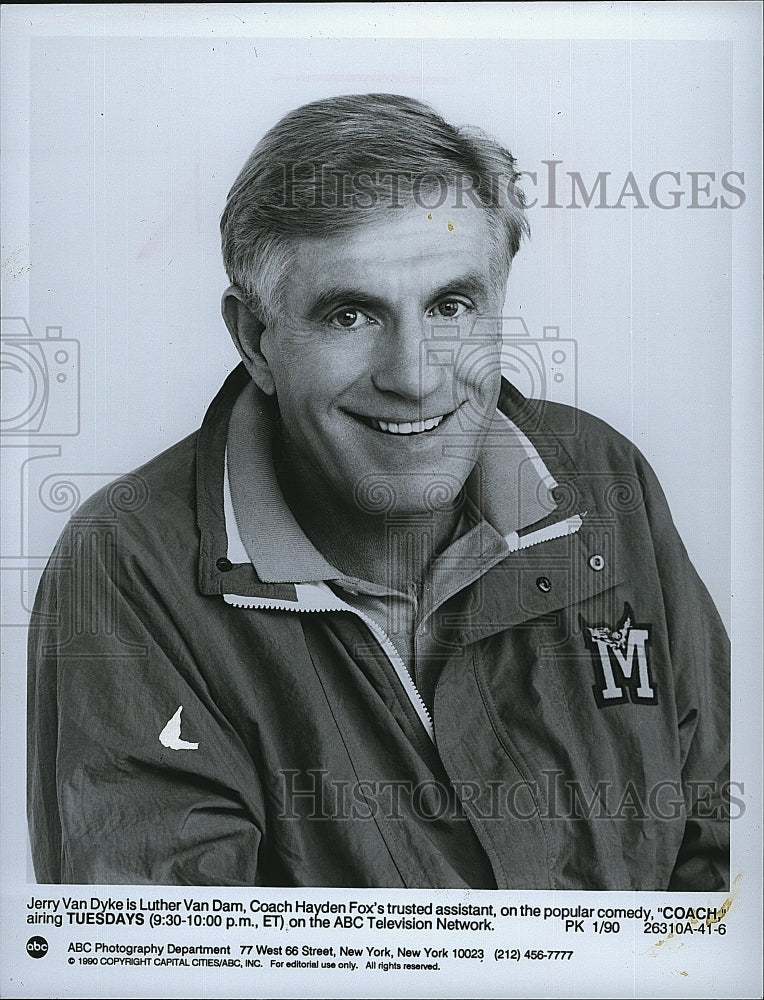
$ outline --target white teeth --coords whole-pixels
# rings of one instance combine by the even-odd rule
[[[439,416],[422,421],[397,423],[380,419],[376,419],[373,421],[378,430],[393,434],[401,434],[405,435],[416,434],[431,430],[440,424],[444,418],[444,415]]]

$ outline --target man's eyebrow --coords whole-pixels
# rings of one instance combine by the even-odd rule
[[[457,276],[440,286],[429,295],[432,300],[437,300],[449,294],[457,293],[478,298],[487,295],[489,290],[489,281],[487,277],[479,272],[473,272],[461,276]]]
[[[380,310],[385,306],[382,299],[362,289],[349,285],[336,285],[324,289],[311,300],[308,313],[312,317],[326,314],[333,309],[344,305],[348,306],[353,305]]]

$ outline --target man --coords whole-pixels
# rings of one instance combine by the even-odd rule
[[[231,285],[223,297],[223,315],[243,362],[222,387],[198,432],[84,505],[59,542],[40,588],[30,640],[29,818],[37,877],[42,882],[596,889],[718,889],[728,882],[728,642],[711,600],[688,560],[655,477],[635,448],[600,421],[557,405],[526,400],[501,377],[501,313],[510,264],[527,229],[513,156],[488,137],[454,128],[417,100],[389,95],[361,95],[316,102],[288,115],[261,140],[233,186],[222,219],[223,254]]]

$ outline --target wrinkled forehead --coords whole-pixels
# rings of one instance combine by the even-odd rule
[[[493,285],[492,244],[489,220],[485,211],[473,205],[459,207],[445,203],[430,209],[411,204],[396,210],[380,207],[358,219],[357,225],[341,233],[320,237],[314,236],[295,239],[292,243],[291,260],[285,287],[286,295],[303,297],[322,287],[341,283],[349,287],[366,288],[369,295],[426,294],[456,282],[484,285],[486,297]]]

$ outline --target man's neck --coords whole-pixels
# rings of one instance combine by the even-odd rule
[[[285,498],[295,518],[310,541],[326,560],[347,576],[368,581],[388,588],[406,592],[413,586],[420,591],[431,562],[450,542],[461,516],[461,505],[441,511],[414,512],[393,510],[379,514],[366,512],[349,503],[325,495],[319,483],[296,480],[287,461],[277,465],[278,478]]]

